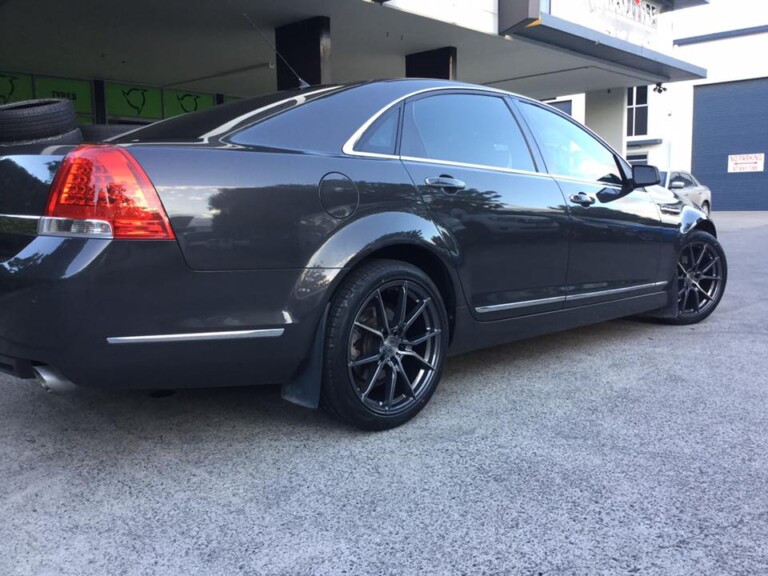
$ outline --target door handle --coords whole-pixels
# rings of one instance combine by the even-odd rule
[[[425,178],[425,184],[427,187],[440,189],[446,193],[454,193],[466,187],[466,184],[462,181],[451,177],[447,175],[442,175],[438,177]]]
[[[570,195],[569,200],[573,203],[578,204],[584,207],[590,206],[595,203],[595,198],[591,196],[584,192],[578,192],[580,193]]]

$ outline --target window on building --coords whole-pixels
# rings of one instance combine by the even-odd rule
[[[648,153],[632,153],[634,154],[629,154],[626,158],[631,165],[648,165]]]
[[[628,87],[627,129],[627,136],[643,136],[648,134],[648,86]]]

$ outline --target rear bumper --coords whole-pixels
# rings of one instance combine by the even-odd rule
[[[110,388],[172,388],[280,383],[290,380],[304,366],[327,295],[326,290],[337,270],[289,270],[194,272],[186,266],[176,241],[130,241],[37,237],[15,256],[0,264],[0,369],[22,378],[33,378],[35,365],[51,366],[78,386]]]

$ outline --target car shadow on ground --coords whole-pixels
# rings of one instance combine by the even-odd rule
[[[295,436],[307,438],[317,434],[347,437],[364,434],[330,418],[321,410],[305,409],[282,400],[279,386],[202,388],[156,393],[149,391],[108,391],[81,389],[64,392],[47,392],[31,380],[16,383],[26,389],[6,400],[7,413],[20,419],[19,428],[30,428],[24,422],[34,421],[34,434],[70,437],[70,442],[78,442],[80,436],[130,434],[151,437],[172,435],[178,440],[215,436],[220,440],[229,435],[233,438],[258,434],[260,438]],[[586,355],[595,353],[607,343],[639,338],[641,334],[659,329],[658,325],[630,320],[618,320],[465,354],[448,360],[440,387],[431,403],[441,405],[459,400],[466,405],[474,405],[473,395],[495,393],[498,387],[515,386],[516,373],[529,373],[540,366],[545,378],[552,354]],[[427,424],[430,406],[415,423],[419,429]],[[498,378],[499,371],[506,376]]]

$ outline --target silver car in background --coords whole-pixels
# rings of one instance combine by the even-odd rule
[[[711,190],[696,179],[693,175],[688,172],[678,171],[671,171],[669,172],[660,172],[661,178],[661,184],[665,187],[678,193],[686,197],[700,207],[709,216],[712,206],[712,199]]]

